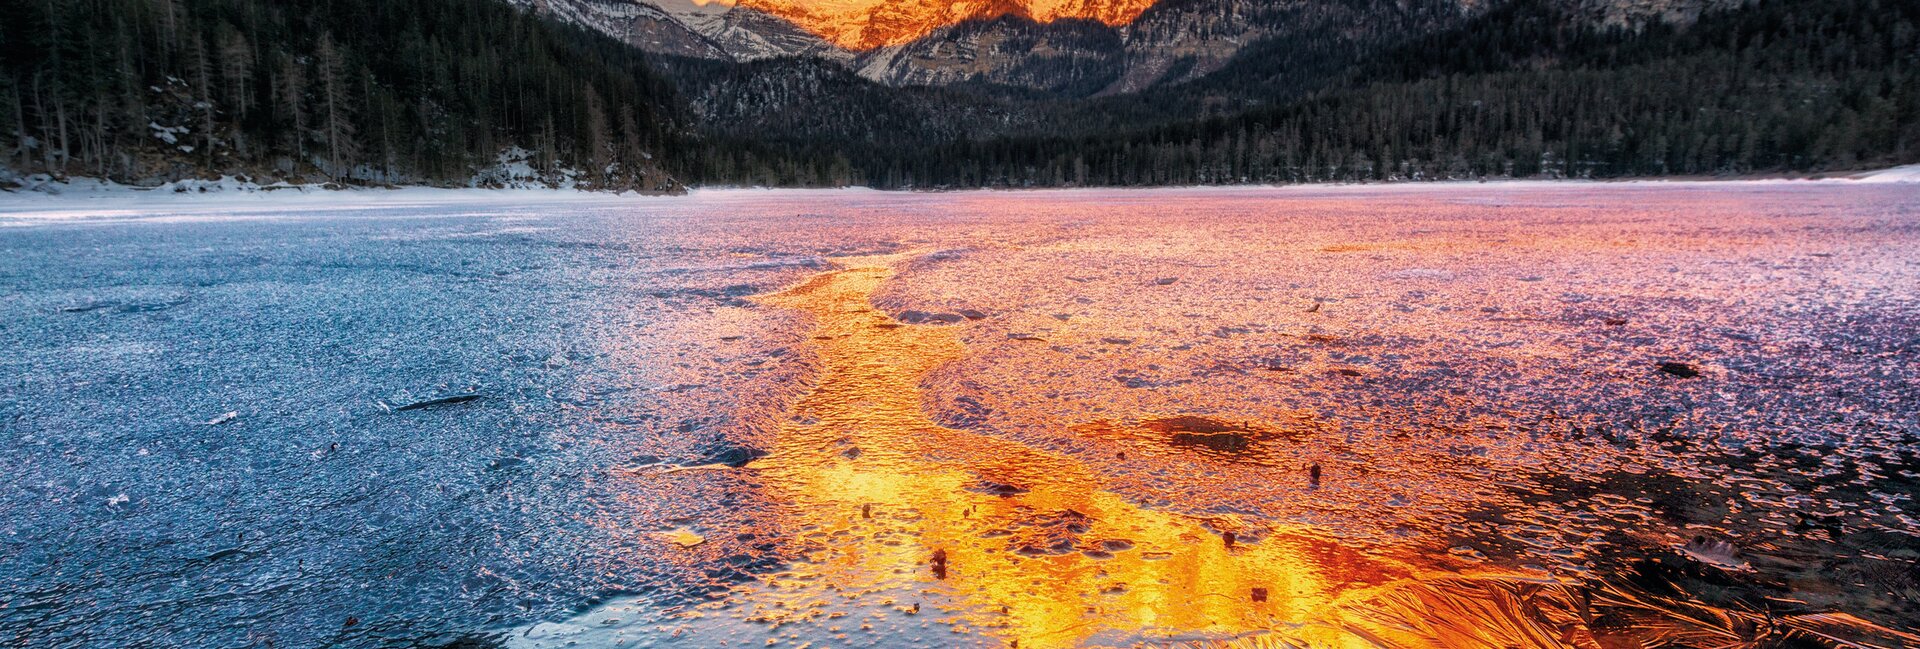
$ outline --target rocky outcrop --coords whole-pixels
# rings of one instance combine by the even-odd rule
[[[873,50],[859,57],[857,70],[862,76],[890,85],[946,85],[980,83],[1015,87],[1070,96],[1090,95],[1112,84],[1125,57],[1124,43],[1116,29],[1092,20],[1075,20],[1040,23],[1023,17],[1005,16],[1000,18],[965,22],[905,44]]]
[[[1124,94],[1198,78],[1218,71],[1251,44],[1273,39],[1324,43],[1324,47],[1353,49],[1427,30],[1442,29],[1473,13],[1450,0],[1381,0],[1373,2],[1327,2],[1323,0],[1162,0],[1125,25],[1111,26],[1095,21],[1040,22],[1017,16],[973,21],[945,28],[909,43],[876,49],[858,57],[860,75],[890,85],[943,85],[968,82],[996,84],[1071,96]]]
[[[1638,26],[1653,22],[1660,22],[1685,25],[1694,22],[1704,12],[1716,10],[1740,8],[1751,0],[1565,0],[1586,17],[1598,23],[1614,26]]]
[[[1466,18],[1510,0],[948,0],[844,0],[827,5],[796,0],[739,0],[739,4],[697,4],[692,0],[511,0],[611,34],[650,51],[685,57],[747,61],[784,57],[814,57],[842,64],[868,79],[894,86],[985,84],[1073,97],[1124,94],[1192,80],[1217,72],[1254,44],[1286,41],[1282,49],[1325,58],[1452,26]],[[1550,0],[1597,24],[1633,26],[1656,22],[1690,23],[1704,11],[1737,7],[1751,0]]]
[[[735,7],[721,12],[688,14],[681,18],[682,24],[705,37],[730,59],[738,61],[750,61],[791,56],[820,58],[843,63],[853,60],[853,54],[783,19],[752,9]]]
[[[1061,21],[1090,21],[1112,26],[1127,24],[1153,4],[1155,0],[845,0],[824,8],[819,3],[802,0],[740,0],[740,5],[784,18],[848,50],[861,51],[906,44],[929,36],[949,27],[971,21],[979,21],[1012,16],[1043,24]]]
[[[1186,81],[1216,71],[1248,44],[1291,30],[1318,28],[1339,11],[1311,12],[1310,6],[1329,4],[1293,0],[1266,2],[1259,0],[1170,0],[1147,12],[1126,28],[1127,57],[1115,83],[1104,89],[1105,94],[1135,93],[1157,84]]]
[[[527,7],[544,14],[602,32],[649,52],[703,58],[725,58],[729,55],[715,43],[682,23],[678,17],[653,4],[615,0],[506,0],[511,4]]]
[[[698,5],[687,0],[654,0],[648,3],[634,0],[507,0],[554,17],[600,31],[649,52],[684,57],[741,61],[793,56],[815,57],[844,62],[852,60],[853,54],[788,21],[750,8],[717,4]]]

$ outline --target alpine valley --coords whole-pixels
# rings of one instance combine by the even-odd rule
[[[787,57],[813,57],[839,63],[865,78],[890,86],[988,84],[1073,96],[1121,94],[1190,81],[1219,70],[1247,46],[1269,40],[1298,40],[1327,37],[1339,42],[1334,50],[1392,41],[1407,35],[1453,28],[1493,3],[1470,0],[1410,0],[1394,2],[1283,0],[1021,0],[935,1],[840,0],[825,2],[786,0],[712,0],[511,0],[564,20],[588,26],[657,54],[744,62]],[[1614,26],[1637,26],[1655,22],[1686,25],[1708,9],[1738,7],[1741,0],[1560,0],[1571,17]]]
[[[1920,5],[1900,0],[739,0],[82,0],[58,3],[0,0],[0,143],[9,179],[89,176],[145,185],[198,176],[355,184],[544,185],[673,192],[690,185],[869,186],[895,188],[1266,183],[1508,177],[1604,177],[1829,172],[1920,160]]]
[[[1920,0],[0,0],[0,649],[1920,649]]]

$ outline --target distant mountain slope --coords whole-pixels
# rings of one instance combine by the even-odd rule
[[[688,0],[505,0],[510,4],[525,7],[561,20],[585,26],[652,53],[686,57],[746,61],[788,56],[815,57],[836,61],[850,61],[855,55],[783,18],[753,9],[720,3],[698,4]]]
[[[890,85],[996,84],[1071,96],[1128,94],[1180,84],[1217,72],[1248,50],[1274,44],[1296,53],[1314,49],[1317,58],[1281,61],[1275,77],[1291,69],[1337,59],[1349,59],[1381,45],[1452,27],[1475,14],[1455,0],[1162,0],[1126,25],[1110,26],[1092,22],[1042,24],[1012,17],[989,21],[973,21],[945,28],[919,40],[863,53],[857,62],[862,75]]]
[[[1189,80],[1214,72],[1249,45],[1273,38],[1337,38],[1356,42],[1376,40],[1410,29],[1437,30],[1472,12],[1455,0],[974,0],[846,0],[827,4],[786,0],[744,0],[739,4],[696,4],[688,0],[510,0],[562,19],[591,27],[651,52],[678,56],[749,61],[786,56],[816,57],[845,64],[866,77],[892,86],[993,84],[1070,96],[1127,93]],[[1410,25],[1407,16],[1422,16],[1427,22]]]
[[[674,189],[677,177],[696,184],[867,185],[886,187],[1059,186],[1550,176],[1589,177],[1831,170],[1920,160],[1920,8],[1909,0],[1162,0],[1123,26],[1092,20],[1034,21],[1019,11],[952,24],[912,42],[853,54],[766,12],[687,0],[509,0],[552,20],[491,0],[93,0],[78,3],[0,0],[0,153],[7,168],[148,182],[192,175],[243,173],[259,179],[329,179],[368,183],[548,182],[602,188]],[[665,53],[647,57],[622,42]]]
[[[739,0],[739,5],[783,18],[847,50],[860,51],[912,42],[946,27],[970,21],[988,20],[1010,16],[1037,23],[1051,23],[1057,21],[1084,21],[1116,26],[1130,23],[1156,0]]]
[[[962,138],[914,136],[932,125],[882,141],[824,133],[791,145],[772,140],[757,156],[777,161],[784,147],[845,160],[855,183],[886,187],[1056,186],[1264,183],[1549,176],[1591,178],[1824,171],[1920,163],[1920,4],[1902,0],[1760,0],[1730,4],[1669,23],[1662,11],[1616,21],[1598,20],[1588,0],[1510,0],[1486,3],[1455,26],[1356,49],[1345,38],[1271,39],[1249,48],[1213,74],[1152,92],[1072,101],[1009,98],[994,122],[967,115]],[[917,119],[938,119],[941,112],[907,101],[901,110]],[[707,166],[693,178],[728,183],[732,177]],[[709,126],[725,129],[722,115]]]
[[[861,76],[895,86],[944,86],[962,84],[991,84],[1043,91],[1064,96],[1088,96],[1110,87],[1121,77],[1127,53],[1126,45],[1118,30],[1094,21],[1070,20],[1041,23],[1011,15],[972,21],[941,29],[936,35],[895,46],[871,50],[858,57],[855,69]]]
[[[1691,24],[1706,12],[1738,8],[1747,4],[1752,0],[1561,0],[1559,7],[1601,25],[1617,27],[1629,27],[1656,23],[1682,25]]]
[[[673,191],[680,186],[660,165],[681,130],[677,100],[639,52],[599,35],[539,18],[492,0],[89,0],[82,2],[0,1],[0,161],[17,172],[86,175],[146,184],[192,176],[235,174],[266,182],[277,180],[464,185],[472,182],[562,184],[595,188]]]
[[[597,29],[652,52],[681,56],[749,61],[785,56],[818,57],[848,65],[863,76],[890,85],[1000,85],[1066,96],[1127,94],[1184,82],[1211,74],[1251,48],[1303,50],[1301,45],[1270,43],[1279,40],[1311,40],[1317,47],[1349,58],[1383,42],[1444,30],[1508,0],[959,0],[744,0],[701,4],[690,0],[512,0]],[[1570,15],[1604,26],[1633,27],[1659,23],[1687,24],[1706,10],[1740,6],[1746,0],[1553,0]]]

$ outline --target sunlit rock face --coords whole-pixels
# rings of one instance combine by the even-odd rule
[[[1130,22],[1153,4],[1153,0],[964,0],[957,2],[942,0],[832,0],[824,2],[810,2],[799,0],[743,0],[741,4],[787,19],[846,49],[861,50],[904,43],[926,36],[941,28],[966,21],[1013,15],[1044,23],[1069,19],[1091,20],[1109,25],[1120,25]]]
[[[604,32],[646,50],[670,55],[747,61],[782,56],[814,56],[845,61],[862,51],[914,41],[947,27],[968,21],[1012,17],[1035,23],[1080,20],[1113,26],[1128,23],[1153,4],[1151,0],[970,0],[959,2],[924,0],[842,0],[831,2],[802,2],[795,0],[747,0],[743,2],[682,0],[617,1],[575,0],[510,0],[539,11]]]
[[[789,56],[814,57],[838,61],[850,60],[853,54],[781,17],[723,2],[696,2],[692,0],[651,0],[646,2],[579,0],[508,0],[557,18],[594,29],[648,52],[692,58],[746,61]]]
[[[1507,0],[1365,0],[1345,3],[1310,0],[834,0],[820,2],[789,0],[511,0],[604,32],[647,50],[677,56],[748,61],[782,57],[816,57],[847,66],[870,80],[893,86],[992,84],[1074,97],[1131,93],[1197,79],[1221,70],[1251,46],[1279,44],[1300,50],[1246,63],[1259,68],[1348,55],[1414,35],[1448,29]],[[1748,0],[1554,0],[1567,15],[1602,25],[1633,27],[1658,22],[1686,25],[1708,10],[1737,9]]]
[[[1446,29],[1477,13],[1450,0],[1323,2],[1314,0],[1187,0],[1154,4],[1122,24],[1080,19],[1040,22],[1011,14],[995,20],[976,20],[944,27],[916,40],[861,52],[855,63],[861,76],[893,86],[979,83],[1041,91],[1061,96],[1126,94],[1191,81],[1221,70],[1250,47],[1279,44],[1280,53],[1245,63],[1270,75],[1305,61],[1356,52],[1409,35]]]

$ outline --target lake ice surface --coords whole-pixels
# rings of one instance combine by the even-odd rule
[[[1832,183],[1655,183],[948,193],[708,191],[677,198],[449,194],[418,200],[0,203],[0,360],[0,637],[17,646],[900,646],[1124,646],[1159,643],[1631,646],[1664,638],[1683,646],[1735,640],[1920,644],[1920,528],[1912,501],[1920,476],[1920,185]]]

